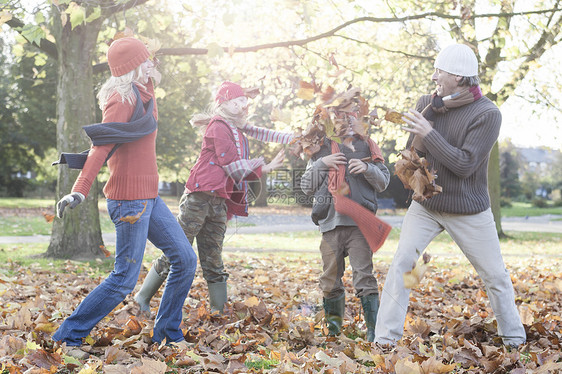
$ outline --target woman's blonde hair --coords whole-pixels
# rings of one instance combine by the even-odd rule
[[[202,133],[205,133],[207,127],[210,121],[213,117],[218,115],[224,119],[228,122],[238,127],[241,127],[246,124],[247,116],[245,115],[238,116],[230,112],[220,104],[215,102],[209,106],[206,112],[195,114],[189,122],[192,126],[200,129]]]
[[[97,95],[100,109],[103,111],[109,99],[114,93],[118,93],[121,97],[121,102],[127,101],[130,105],[135,105],[135,95],[132,88],[133,82],[140,86],[145,87],[140,82],[142,75],[141,65],[131,71],[118,77],[111,76],[102,86]]]

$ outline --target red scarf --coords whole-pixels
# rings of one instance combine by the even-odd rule
[[[329,190],[332,194],[334,199],[334,207],[337,212],[348,216],[354,220],[370,247],[374,254],[384,243],[391,230],[391,226],[377,217],[373,212],[345,196],[349,193],[349,188],[345,180],[345,165],[339,165],[338,169],[332,168],[329,171]],[[384,161],[380,149],[374,141],[368,139],[373,161]],[[336,153],[340,152],[339,148],[336,142],[332,141],[332,153]]]

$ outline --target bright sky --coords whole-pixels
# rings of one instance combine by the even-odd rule
[[[501,108],[503,119],[502,128],[500,134],[500,139],[511,138],[513,144],[524,147],[537,147],[546,146],[553,149],[562,150],[562,115],[560,111],[562,103],[560,89],[561,85],[556,78],[562,70],[562,61],[559,57],[562,53],[562,45],[557,45],[545,53],[541,61],[541,67],[533,74],[525,78],[512,97],[503,104]],[[539,103],[532,103],[520,97],[534,92],[534,88],[530,87],[529,80],[534,79],[539,87],[544,87],[547,97],[546,99],[539,99]],[[558,105],[558,110],[545,102],[549,99],[553,105]]]
[[[543,114],[539,116],[533,114],[530,110],[532,106],[526,101],[520,98],[509,99],[501,108],[503,120],[499,138],[502,140],[510,138],[512,143],[519,147],[541,147],[545,146],[554,149],[562,150],[562,125],[555,116],[554,110],[548,111],[542,107]],[[560,112],[558,116],[560,119]]]

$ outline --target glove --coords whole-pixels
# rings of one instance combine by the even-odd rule
[[[79,204],[85,199],[84,195],[78,192],[74,192],[72,193],[67,195],[62,198],[57,204],[57,210],[56,208],[58,218],[62,218],[63,212],[67,205],[72,209],[76,207]]]

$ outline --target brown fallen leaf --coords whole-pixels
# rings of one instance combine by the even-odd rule
[[[109,250],[108,251],[104,245],[100,245],[100,250],[104,253],[105,257],[109,257],[111,256],[111,252]]]
[[[142,366],[132,367],[130,374],[164,374],[169,369],[165,362],[160,361],[146,358],[141,358]]]
[[[307,83],[309,82],[300,81],[299,84],[299,88],[296,94],[298,98],[309,101],[313,99],[314,97],[316,87],[315,84]]]
[[[457,366],[456,364],[445,364],[440,361],[434,356],[423,362],[422,362],[421,366],[423,373],[442,374],[453,372]]]
[[[394,368],[396,374],[422,374],[421,368],[419,364],[413,361],[415,359],[411,356],[407,357],[405,357],[397,361]]]
[[[404,286],[406,288],[413,288],[419,284],[425,273],[427,269],[427,264],[430,260],[431,256],[425,252],[423,255],[422,261],[415,264],[414,268],[410,271],[403,274]]]
[[[54,367],[55,369],[62,364],[62,358],[59,354],[55,353],[50,353],[42,349],[38,349],[26,356],[26,359],[33,364],[41,368],[50,370]]]
[[[128,360],[131,356],[126,352],[120,349],[116,346],[110,346],[105,349],[105,358],[104,363],[106,364],[110,364],[119,363]]]
[[[46,212],[44,212],[42,213],[46,221],[49,223],[53,222],[55,216],[53,215],[55,214],[50,214]]]
[[[402,113],[397,112],[397,111],[390,110],[385,113],[384,119],[390,122],[398,124],[405,124],[405,121],[401,118],[403,117]]]
[[[132,216],[121,217],[120,220],[120,221],[127,222],[131,224],[133,224],[137,222],[138,220],[146,210],[147,202],[143,202],[142,204],[144,207],[142,211]]]

